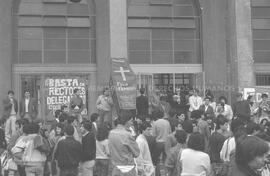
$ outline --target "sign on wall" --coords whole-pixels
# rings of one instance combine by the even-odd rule
[[[69,78],[58,76],[60,77],[49,77],[45,79],[45,88],[46,108],[47,114],[51,113],[53,115],[56,110],[61,109],[61,106],[66,105],[69,111],[69,105],[71,97],[72,99],[74,89],[77,88],[82,91],[80,95],[83,100],[84,105],[84,109],[81,114],[83,115],[87,115],[86,97],[87,83],[86,85],[87,80],[84,78],[76,76],[74,77],[67,77]]]

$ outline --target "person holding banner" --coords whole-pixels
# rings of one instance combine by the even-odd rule
[[[112,126],[112,111],[113,101],[110,95],[110,90],[107,86],[103,91],[103,94],[98,97],[96,104],[96,108],[98,109],[99,115],[99,124],[102,124],[104,122],[109,122]]]

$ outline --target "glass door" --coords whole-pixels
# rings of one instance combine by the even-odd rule
[[[137,84],[138,82],[137,89],[139,94],[139,89],[141,88],[145,88],[146,92],[146,95],[149,95],[153,90],[153,75],[151,74],[139,73],[137,76]]]

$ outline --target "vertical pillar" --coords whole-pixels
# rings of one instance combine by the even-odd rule
[[[238,85],[240,90],[242,90],[242,88],[247,87],[254,86],[255,84],[254,72],[253,67],[253,57],[252,36],[251,15],[251,4],[250,0],[234,0],[236,1],[231,1],[235,3],[235,4],[236,32],[236,49],[237,59],[238,81]]]
[[[123,57],[127,58],[127,4],[126,0],[96,0],[96,6],[97,12],[96,10],[97,19],[96,17],[97,51],[97,79],[98,87],[106,86],[109,82],[111,65],[111,58]]]
[[[127,1],[125,0],[109,0],[110,14],[110,40],[111,48],[110,46],[111,55],[109,55],[113,58],[114,57],[118,58],[120,57],[127,58]]]
[[[0,67],[0,100],[1,100],[6,96],[9,89],[11,89],[11,70],[12,50],[12,46],[11,42],[12,40],[11,36],[12,26],[12,17],[11,12],[12,6],[12,1],[0,1],[0,17],[1,15],[0,22],[0,62],[1,60]],[[0,113],[2,114],[2,106],[0,109]]]
[[[226,0],[201,0],[202,18],[202,29],[203,51],[203,68],[205,72],[205,82],[206,88],[211,90],[215,95],[216,99],[221,95],[226,95],[225,87],[227,84],[227,77],[226,72],[227,74],[226,51],[226,31],[225,33],[226,27],[225,23],[226,7]]]

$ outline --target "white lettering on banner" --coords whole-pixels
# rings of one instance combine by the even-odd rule
[[[62,105],[68,105],[73,94],[74,89],[79,89],[81,93],[80,95],[84,102],[85,105],[86,101],[86,85],[85,80],[78,78],[73,78],[63,79],[59,78],[53,79],[54,78],[49,78],[45,80],[45,85],[47,89],[46,98],[47,109],[50,110],[54,111],[61,108]],[[87,109],[85,109],[82,114],[87,114]]]
[[[46,85],[49,87],[75,87],[79,86],[79,84],[78,79],[48,79],[50,80],[46,80]]]
[[[129,73],[131,71],[129,70],[124,70],[123,67],[122,68],[121,66],[119,71],[113,71],[117,73],[121,73],[121,74],[123,81],[126,81],[126,78],[125,73]]]

